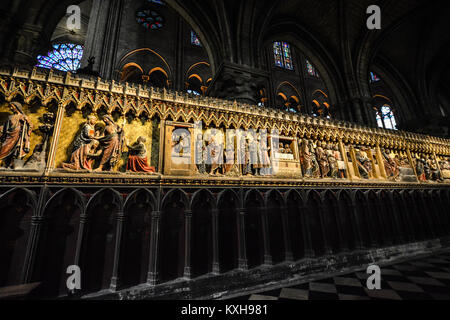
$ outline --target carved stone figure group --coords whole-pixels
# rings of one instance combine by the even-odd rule
[[[345,163],[340,152],[337,144],[327,143],[323,141],[315,143],[311,140],[305,139],[299,142],[300,156],[300,160],[304,177],[309,178],[330,178],[337,179],[346,177],[346,170]]]
[[[442,176],[441,169],[440,171],[436,160],[432,156],[422,155],[417,155],[415,161],[416,165],[416,171],[419,181],[432,181],[441,182],[444,180]]]
[[[225,148],[222,135],[218,130],[212,129],[207,138],[204,139],[204,135],[200,133],[196,135],[195,148],[195,158],[197,169],[197,173],[202,174],[218,175],[222,174],[227,175],[265,175],[270,174],[270,165],[269,148],[267,142],[267,135],[254,132],[242,132],[227,136]]]
[[[103,116],[104,129],[100,129],[95,116],[90,115],[73,142],[73,147],[69,163],[63,163],[62,167],[67,170],[74,170],[78,171],[83,170],[99,172],[104,171],[116,171],[116,165],[122,156],[124,141],[124,132],[123,128],[116,124],[110,115]],[[126,144],[129,152],[127,164],[127,171],[136,172],[155,172],[155,168],[148,165],[147,152],[145,145],[146,140],[145,137],[139,137],[133,145]],[[94,169],[94,165],[97,161],[98,167]]]

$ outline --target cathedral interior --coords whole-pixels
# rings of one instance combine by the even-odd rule
[[[5,0],[0,11],[0,297],[27,296],[40,299],[215,299],[275,283],[287,283],[318,274],[329,274],[371,264],[395,261],[447,249],[450,245],[450,97],[450,18],[449,3],[420,0],[244,0]],[[70,265],[81,269],[81,285],[69,289],[66,281]],[[367,10],[376,4],[381,17],[379,28],[370,28],[370,20],[377,21],[376,11]]]

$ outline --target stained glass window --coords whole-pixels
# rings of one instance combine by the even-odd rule
[[[273,46],[275,63],[276,66],[283,67],[282,53],[281,44],[280,42],[274,42]]]
[[[285,42],[282,43],[283,47],[283,51],[284,65],[286,69],[293,70],[292,57],[291,59],[290,45]]]
[[[146,0],[150,3],[153,3],[161,5],[165,5],[164,1],[160,0]]]
[[[202,46],[200,41],[196,33],[192,30],[191,31],[191,44],[198,46]]]
[[[376,119],[378,127],[388,129],[392,129],[397,130],[397,126],[395,118],[392,110],[390,106],[386,105],[383,105],[377,113],[376,115]]]
[[[53,44],[53,50],[49,52],[46,56],[39,55],[37,58],[38,62],[37,67],[47,68],[51,69],[52,68],[62,71],[75,71],[80,68],[80,63],[83,53],[83,46],[74,44],[69,43],[65,44]]]
[[[315,67],[311,64],[309,60],[306,60],[306,66],[308,74],[314,77],[320,78],[319,77],[319,75]]]
[[[200,96],[198,95],[201,95],[198,91],[189,89],[187,91],[188,94],[196,95]]]
[[[284,42],[274,42],[273,46],[274,54],[275,65],[289,70],[293,70],[293,64],[291,54],[290,46],[288,43]]]
[[[136,13],[136,21],[144,27],[144,28],[154,30],[159,29],[163,27],[164,19],[157,11],[152,10],[148,8],[140,8]]]
[[[372,83],[377,82],[381,80],[375,73],[371,72],[370,73],[370,82]]]

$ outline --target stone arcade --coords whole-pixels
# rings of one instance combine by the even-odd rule
[[[96,296],[129,298],[160,296],[165,297],[197,297],[261,284],[268,281],[292,279],[314,272],[327,272],[368,262],[415,254],[430,248],[439,248],[450,232],[448,168],[437,164],[437,174],[431,169],[433,164],[448,161],[450,146],[449,140],[405,132],[366,128],[346,122],[290,114],[212,98],[193,98],[177,92],[146,87],[136,87],[35,69],[31,71],[0,70],[2,110],[8,110],[10,105],[23,105],[24,122],[38,128],[45,114],[54,113],[51,136],[45,163],[41,170],[5,167],[1,172],[2,195],[0,199],[1,212],[5,217],[2,234],[9,245],[1,265],[5,275],[2,285],[42,281],[41,295],[52,297],[65,294],[65,265],[78,264],[83,272],[81,293]],[[226,171],[226,161],[215,160],[203,161],[206,169],[200,171],[194,158],[208,159],[214,152],[210,142],[233,147],[236,172]],[[46,141],[46,135],[32,134],[25,155],[16,152],[16,158],[25,161],[33,155],[33,147]],[[262,162],[251,162],[253,147],[259,160],[269,145],[267,175],[258,175]],[[135,153],[140,144],[136,166],[130,171],[128,147]],[[278,133],[275,141],[271,135],[256,135],[259,128]],[[245,133],[256,137],[247,139],[241,151],[239,135]],[[201,156],[194,156],[196,142],[206,146]],[[66,166],[70,158],[86,167]],[[26,127],[18,125],[16,136],[19,140]],[[419,173],[418,165],[429,166],[426,174]],[[137,146],[122,142],[137,140]],[[272,170],[277,166],[284,170]]]

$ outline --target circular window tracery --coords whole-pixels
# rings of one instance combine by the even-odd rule
[[[139,24],[145,28],[150,30],[154,30],[162,28],[164,24],[164,19],[162,15],[156,11],[152,9],[148,8],[140,8],[136,13],[136,20]]]
[[[83,52],[83,46],[71,43],[64,43],[60,44],[52,44],[53,50],[48,52],[46,56],[39,55],[37,58],[38,63],[37,66],[39,67],[51,69],[52,68],[62,71],[75,71],[80,68],[80,63],[82,58]]]

